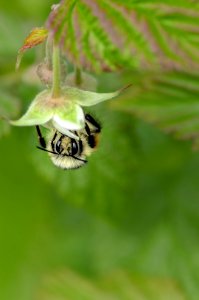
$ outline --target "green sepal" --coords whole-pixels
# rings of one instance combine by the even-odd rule
[[[99,93],[88,91],[83,90],[73,87],[66,87],[63,89],[63,93],[65,97],[66,97],[72,101],[82,106],[92,106],[104,101],[111,99],[117,96],[121,93],[122,90],[120,90],[110,93]]]
[[[27,112],[18,120],[14,121],[10,121],[11,124],[17,126],[24,126],[43,125],[48,123],[48,125],[52,125],[58,130],[64,134],[67,130],[78,130],[84,127],[84,113],[81,107],[73,101],[67,96],[62,94],[59,98],[52,98],[51,91],[47,89],[42,92],[38,94],[31,104]]]
[[[48,99],[49,99],[51,94],[50,90],[44,90],[36,96],[36,97],[32,102],[27,111],[19,120],[14,121],[10,121],[11,124],[17,126],[26,126],[41,125],[46,123],[52,118],[53,114],[53,107],[49,107],[48,103],[47,105]]]
[[[63,88],[59,97],[53,97],[50,89],[47,89],[38,94],[31,104],[27,112],[18,120],[14,121],[10,121],[11,124],[17,126],[24,126],[45,125],[47,124],[51,126],[52,125],[58,130],[64,134],[70,130],[79,130],[85,127],[85,122],[84,113],[81,106],[91,106],[110,99],[115,97],[119,95],[123,89],[110,93],[99,93],[88,91],[83,90],[73,87],[67,87]]]

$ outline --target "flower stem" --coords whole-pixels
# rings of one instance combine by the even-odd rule
[[[60,50],[58,45],[57,44],[56,46],[54,41],[53,48],[53,55],[52,59],[53,69],[53,80],[52,93],[52,97],[57,98],[60,96],[61,87],[60,84],[61,79],[60,72]]]
[[[52,70],[52,58],[53,46],[53,42],[51,38],[49,37],[48,36],[46,43],[45,55],[46,54],[45,60],[49,69]]]
[[[80,86],[82,82],[81,69],[78,67],[76,67],[75,70],[75,84],[78,86]]]

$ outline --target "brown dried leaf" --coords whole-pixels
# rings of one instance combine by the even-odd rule
[[[44,42],[48,35],[48,30],[42,27],[38,28],[34,28],[26,38],[24,42],[22,47],[19,49],[17,59],[16,65],[16,69],[18,69],[20,65],[22,57],[23,57],[24,52],[28,49],[30,49]]]

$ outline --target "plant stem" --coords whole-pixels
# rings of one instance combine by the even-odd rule
[[[60,78],[61,80],[60,71],[60,50],[58,45],[57,44],[56,46],[54,41],[53,48],[53,55],[52,59],[53,69],[53,80],[52,93],[52,97],[57,98],[60,96],[61,87],[60,84]]]
[[[52,70],[52,58],[53,46],[53,42],[51,38],[52,37],[48,37],[46,43],[46,47],[45,52],[46,56],[45,58],[47,65],[50,70]]]
[[[77,86],[80,86],[82,82],[81,69],[78,67],[76,67],[75,70],[75,82]]]

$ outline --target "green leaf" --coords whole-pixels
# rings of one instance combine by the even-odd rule
[[[185,139],[192,139],[198,144],[199,132],[199,88],[198,84],[199,80],[199,75],[197,74],[173,72],[161,73],[163,74],[155,73],[148,73],[139,73],[128,75],[134,83],[132,88],[118,101],[112,102],[112,107],[132,113],[146,121],[154,124],[165,132],[168,133],[172,133],[176,138]]]
[[[118,270],[107,275],[102,276],[96,280],[90,279],[83,276],[70,270],[62,270],[62,271],[50,274],[44,278],[42,287],[41,287],[36,299],[41,300],[48,300],[67,299],[74,300],[78,299],[91,300],[116,300],[120,299],[129,300],[135,299],[136,300],[186,300],[185,294],[181,290],[177,283],[174,280],[166,278],[140,277],[133,276],[124,271]]]
[[[85,69],[93,69],[97,71],[106,71],[124,68],[153,69],[162,68],[171,69],[188,70],[197,69],[199,65],[199,55],[198,51],[199,41],[199,6],[197,1],[186,1],[182,0],[174,1],[148,1],[94,0],[63,0],[58,8],[53,11],[49,17],[47,24],[48,28],[62,48],[68,59],[78,66],[82,66]]]

